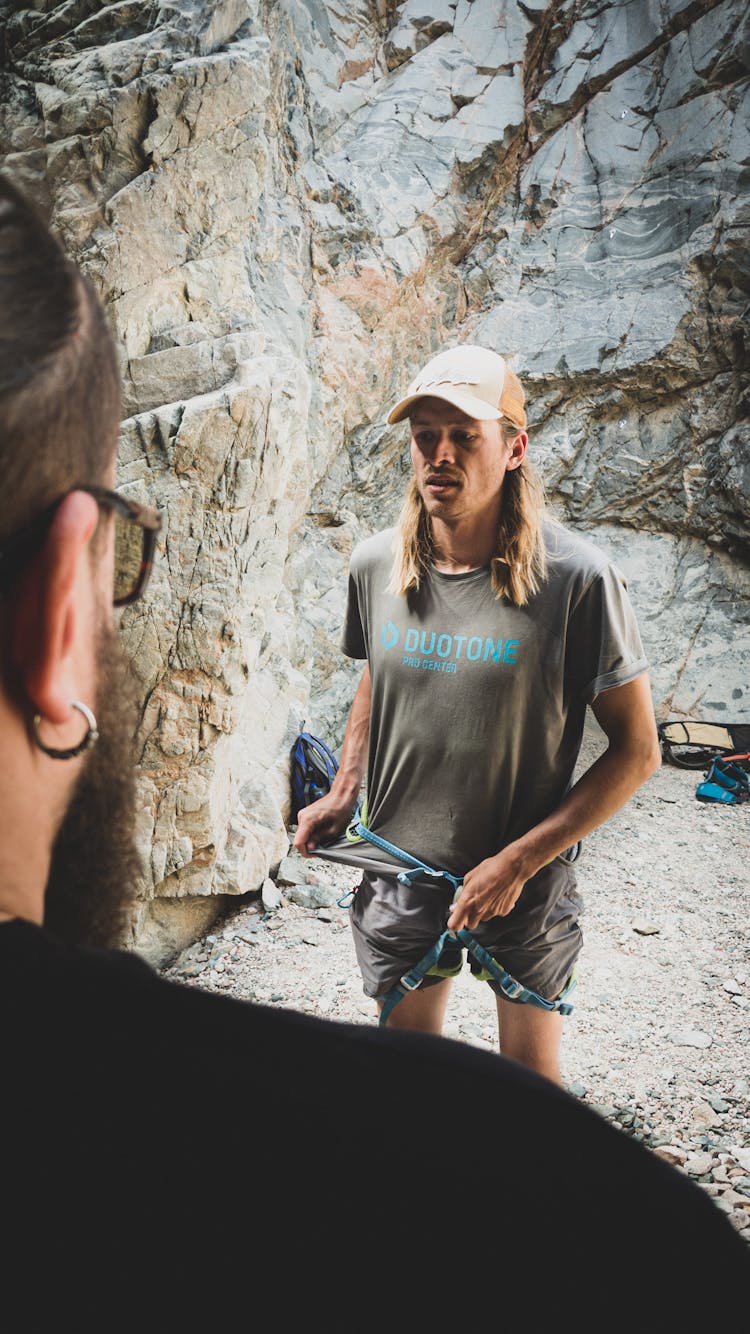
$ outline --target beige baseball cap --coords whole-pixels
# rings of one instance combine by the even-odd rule
[[[499,354],[479,346],[462,345],[444,351],[429,361],[410,384],[406,394],[391,411],[387,419],[391,425],[409,416],[413,406],[419,399],[430,397],[445,400],[476,420],[493,420],[506,419],[518,428],[525,429],[527,422],[525,410],[525,395],[518,378]]]

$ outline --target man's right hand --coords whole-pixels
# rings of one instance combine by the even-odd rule
[[[300,810],[298,816],[298,825],[293,844],[294,848],[305,857],[322,843],[330,842],[343,832],[352,817],[356,805],[349,799],[343,801],[332,791],[321,798]]]

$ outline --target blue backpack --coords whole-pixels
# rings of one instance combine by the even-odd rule
[[[327,793],[338,770],[338,763],[333,753],[326,743],[307,731],[301,731],[297,737],[291,749],[290,779],[291,783],[291,804],[290,821],[297,824],[299,811]]]

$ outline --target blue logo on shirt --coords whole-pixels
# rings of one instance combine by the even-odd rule
[[[455,663],[459,661],[493,663],[511,665],[517,662],[520,649],[520,640],[495,638],[476,635],[439,633],[434,631],[426,631],[414,626],[408,626],[404,632],[402,665],[451,672],[456,672]],[[386,652],[399,644],[401,637],[399,630],[392,621],[388,620],[381,627],[381,642]]]
[[[396,626],[390,620],[382,626],[381,637],[381,641],[385,650],[387,651],[395,646],[399,641],[399,632]]]

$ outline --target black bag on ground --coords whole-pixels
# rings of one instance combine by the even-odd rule
[[[292,823],[297,823],[299,811],[328,792],[338,769],[338,763],[332,751],[321,739],[306,731],[302,731],[296,738],[291,750],[291,767],[290,771],[291,789],[291,807],[290,818]]]
[[[718,755],[750,750],[750,724],[732,724],[694,720],[671,720],[657,725],[663,759],[675,766],[690,769],[705,769],[712,759]]]

